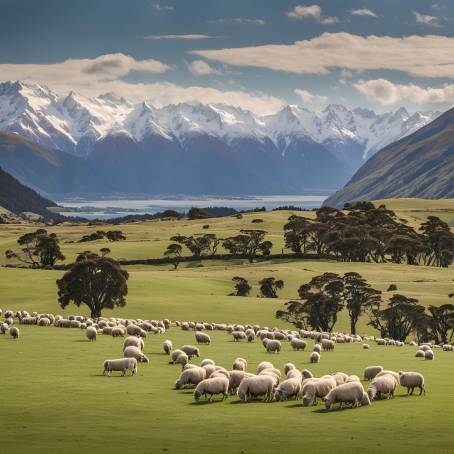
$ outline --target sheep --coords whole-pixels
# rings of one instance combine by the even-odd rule
[[[284,365],[284,374],[287,375],[290,370],[295,369],[296,369],[296,367],[293,363],[289,362]]]
[[[188,356],[185,352],[181,351],[173,362],[175,364],[180,364],[182,367],[182,369],[187,365],[189,361],[189,357]]]
[[[349,376],[348,376],[345,383],[359,382],[361,381],[359,377],[356,375],[351,375]]]
[[[423,344],[419,346],[419,349],[423,351],[427,351],[432,349],[431,348],[430,345],[424,344]]]
[[[140,336],[140,335],[143,330],[138,326],[134,324],[131,324],[127,326],[127,334],[133,336]]]
[[[165,354],[170,355],[171,352],[173,347],[172,341],[167,339],[163,343],[163,349]]]
[[[415,355],[415,357],[420,358],[424,358],[425,356],[425,351],[423,350],[418,350]]]
[[[316,352],[320,354],[321,352],[321,345],[317,343],[318,344],[315,344],[313,348],[313,352]]]
[[[247,338],[245,332],[241,331],[234,331],[231,333],[235,342],[238,342]]]
[[[177,349],[175,350],[173,350],[170,354],[170,359],[169,363],[171,364],[175,363],[175,362],[179,355],[180,355],[185,352],[181,351],[183,350]]]
[[[350,382],[340,385],[329,392],[324,399],[325,406],[329,411],[335,403],[340,403],[339,408],[341,408],[343,403],[351,404],[353,408],[357,407],[360,405],[362,406],[371,405],[370,399],[368,395],[365,391],[361,383],[357,381],[353,381],[355,382]]]
[[[128,347],[133,346],[143,350],[144,346],[144,342],[141,338],[134,336],[129,336],[124,340],[123,345],[123,350],[124,350]]]
[[[376,375],[376,377],[380,377],[386,375],[390,375],[394,378],[398,385],[400,382],[400,378],[398,373],[394,371],[387,370],[383,370]]]
[[[8,332],[9,327],[6,323],[0,323],[0,334],[6,334],[7,330]]]
[[[264,396],[264,400],[267,401],[271,400],[273,396],[273,392],[276,385],[275,382],[275,378],[269,375],[258,375],[260,376],[245,377],[241,382],[238,388],[237,394],[242,402],[246,402],[251,399],[256,398],[260,396]]]
[[[299,397],[303,399],[303,406],[309,406],[316,405],[316,399],[325,397],[330,391],[336,387],[336,383],[334,379],[332,378],[309,379],[304,381]]]
[[[90,326],[88,327],[87,327],[85,332],[86,336],[89,341],[96,341],[97,335],[97,331],[94,327]]]
[[[304,341],[295,337],[291,339],[290,344],[293,349],[293,350],[300,351],[304,351],[307,345],[308,344]]]
[[[149,360],[147,356],[138,348],[133,346],[128,346],[130,347],[126,347],[123,353],[125,358],[134,358],[139,362],[149,363]]]
[[[424,383],[425,382],[424,377],[421,373],[415,372],[407,372],[399,371],[400,381],[400,385],[407,388],[407,394],[412,395],[415,388],[420,388],[420,394],[418,395],[426,394]]]
[[[294,378],[298,378],[302,383],[303,379],[303,376],[301,372],[297,369],[296,368],[288,371],[288,372],[286,375],[286,379]]]
[[[207,365],[211,365],[215,366],[215,362],[211,359],[207,359],[209,358],[202,360],[200,364],[200,367],[203,367]]]
[[[20,336],[20,330],[16,326],[12,326],[9,330],[9,333],[13,339],[18,339]]]
[[[301,372],[304,379],[314,378],[313,377],[313,376],[312,372],[307,369],[303,369]]]
[[[363,349],[370,349],[370,345],[366,343],[365,342],[362,346]]]
[[[187,358],[191,359],[195,356],[198,357],[200,356],[200,351],[197,347],[190,345],[185,345],[179,348],[189,357]]]
[[[215,371],[216,373],[216,367],[214,365],[208,364],[200,367],[203,367],[206,371],[206,378],[209,378]]]
[[[199,344],[205,344],[209,345],[211,342],[211,337],[207,334],[202,332],[196,331],[195,334],[196,342]]]
[[[279,353],[281,350],[281,346],[282,348],[281,342],[278,340],[268,340],[267,344],[266,345],[266,351],[269,353]]]
[[[103,376],[106,372],[110,376],[113,371],[121,371],[123,376],[125,376],[127,370],[131,370],[132,375],[137,374],[137,360],[132,357],[127,357],[129,358],[124,358],[104,361],[104,367]]]
[[[426,350],[424,354],[425,361],[426,360],[433,360],[434,358],[434,352],[431,350]]]
[[[313,351],[310,356],[310,363],[318,363],[320,360],[320,354],[318,352],[314,351]]]
[[[271,362],[265,361],[262,362],[258,364],[256,373],[258,374],[263,370],[269,368],[274,368],[274,366]]]
[[[279,401],[283,401],[293,397],[298,400],[302,385],[300,378],[288,378],[279,385],[275,391],[274,396],[275,400]]]
[[[369,381],[375,378],[377,374],[383,371],[384,370],[383,366],[370,366],[365,368],[363,373],[364,379]]]
[[[238,388],[242,380],[247,377],[251,377],[254,376],[253,374],[246,372],[243,370],[233,370],[228,372],[230,377],[229,382],[229,390],[230,394],[234,394]]]
[[[337,372],[337,373],[327,377],[332,377],[335,381],[337,386],[343,384],[347,381],[348,376],[345,374],[341,372]]]
[[[334,350],[335,346],[335,342],[331,340],[326,339],[322,339],[321,344],[323,350],[326,351],[330,351]]]
[[[229,379],[230,379],[230,377],[229,373],[226,369],[221,366],[215,366],[215,371],[209,376],[211,377],[220,376],[224,376]]]
[[[389,398],[393,398],[394,394],[397,384],[397,382],[393,376],[388,374],[383,375],[375,377],[370,384],[368,388],[367,393],[369,397],[371,402],[375,399],[377,395],[380,399],[382,394],[387,394]]]
[[[233,364],[233,370],[236,370],[245,371],[247,367],[247,362],[245,359],[241,358],[236,358]]]
[[[212,396],[218,394],[222,394],[222,400],[228,398],[228,394],[229,380],[224,377],[216,377],[202,380],[197,386],[195,390],[193,395],[196,402],[198,402],[203,394],[205,397],[209,396],[208,401],[212,402]]]
[[[51,324],[50,318],[44,317],[38,320],[38,326],[50,326]]]
[[[180,389],[187,385],[196,385],[206,378],[206,370],[202,367],[196,367],[191,368],[183,370],[183,371],[178,379],[175,383],[175,389],[179,390]]]
[[[123,328],[121,327],[114,327],[113,329],[112,327],[111,333],[112,337],[123,337],[125,334],[125,332]]]

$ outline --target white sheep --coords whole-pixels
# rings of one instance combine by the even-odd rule
[[[326,339],[322,339],[321,344],[323,350],[326,351],[330,351],[334,350],[335,346],[335,342],[332,340]]]
[[[87,327],[85,332],[86,336],[89,341],[96,341],[97,335],[97,331],[94,327],[90,326],[88,327]]]
[[[320,360],[320,353],[316,352],[318,351],[313,351],[310,356],[310,363],[318,363]]]
[[[345,383],[360,382],[361,382],[360,378],[356,375],[352,375],[348,376],[345,382]]]
[[[371,380],[375,378],[377,374],[383,371],[384,370],[383,366],[369,366],[365,368],[364,371],[363,375],[365,380]]]
[[[290,344],[293,349],[293,350],[300,351],[304,351],[307,345],[307,343],[303,340],[293,337],[290,342]]]
[[[233,370],[237,370],[244,371],[247,369],[247,362],[245,359],[241,358],[236,358],[233,364]]]
[[[172,351],[171,351],[170,355],[170,359],[169,363],[172,364],[175,362],[179,355],[180,355],[185,352],[181,351],[183,350],[177,349]]]
[[[301,372],[304,379],[314,378],[313,377],[313,376],[312,372],[307,369],[303,369]]]
[[[9,330],[9,333],[13,339],[18,339],[20,336],[20,329],[15,326],[11,326]]]
[[[273,396],[273,392],[276,385],[274,376],[269,375],[259,375],[257,376],[247,377],[242,380],[238,388],[237,394],[242,402],[247,402],[247,401],[257,397],[264,396],[264,400],[267,401],[271,400]]]
[[[246,333],[242,331],[234,331],[231,333],[235,342],[238,342],[247,338]]]
[[[203,359],[200,364],[200,367],[203,367],[207,365],[211,365],[215,366],[215,364],[214,360],[207,358],[205,359]]]
[[[134,346],[128,346],[130,347],[126,347],[123,353],[124,357],[127,358],[134,358],[139,362],[149,363],[149,360],[147,356],[138,348]]]
[[[296,369],[296,367],[293,363],[289,362],[284,365],[284,374],[287,375],[290,370],[295,369]]]
[[[205,344],[209,345],[211,342],[211,337],[207,334],[202,332],[196,331],[195,334],[196,342],[199,344]]]
[[[316,405],[316,399],[325,397],[330,391],[336,387],[336,383],[334,379],[332,378],[308,379],[303,381],[303,385],[299,397],[303,399],[303,406],[309,406]]]
[[[181,351],[173,362],[175,364],[179,364],[182,366],[182,370],[188,364],[189,360],[190,360],[188,356],[185,352]]]
[[[280,383],[276,389],[274,395],[275,400],[279,401],[283,401],[293,397],[298,400],[302,385],[300,378],[289,378]]]
[[[434,358],[434,352],[431,350],[426,350],[424,354],[425,361],[426,360],[433,360]]]
[[[253,374],[246,372],[243,370],[233,370],[228,372],[230,377],[229,382],[229,390],[230,394],[234,394],[237,390],[240,384],[244,378],[255,376]]]
[[[396,387],[398,383],[392,375],[387,374],[375,377],[370,384],[368,388],[367,393],[371,401],[372,401],[378,396],[380,399],[382,394],[387,394],[389,398],[393,398]]]
[[[389,370],[383,370],[376,375],[376,377],[380,377],[386,375],[390,375],[394,378],[398,385],[400,382],[400,378],[398,372],[393,371]]]
[[[144,340],[139,337],[133,336],[129,336],[124,340],[123,345],[123,350],[124,350],[128,347],[133,346],[143,350],[144,346]]]
[[[355,382],[350,382],[340,385],[329,392],[324,399],[325,407],[330,410],[334,404],[339,403],[339,408],[341,408],[343,403],[351,404],[353,408],[357,407],[361,404],[362,406],[371,405],[370,399],[368,395],[364,390],[362,384],[358,381],[353,381]]]
[[[265,347],[267,352],[270,353],[278,353],[281,351],[282,345],[280,341],[278,340],[273,340],[275,339],[271,340],[268,340]]]
[[[173,347],[172,341],[167,339],[163,343],[163,349],[165,354],[170,355],[171,352]]]
[[[274,366],[271,362],[265,361],[262,362],[258,364],[256,373],[258,374],[263,370],[267,368],[274,368]]]
[[[424,377],[421,373],[415,372],[407,372],[399,371],[400,381],[400,385],[407,388],[407,394],[413,395],[414,389],[419,387],[420,393],[419,395],[426,394],[424,383],[425,383]]]
[[[362,345],[362,348],[365,349],[370,349],[370,345],[366,343]]]
[[[211,403],[213,395],[222,394],[222,400],[228,398],[228,394],[229,380],[224,377],[217,377],[213,378],[209,378],[201,381],[197,386],[194,392],[194,399],[197,403],[200,400],[201,396],[205,396]]]
[[[313,351],[314,352],[316,352],[320,354],[321,352],[321,345],[317,343],[318,344],[314,344]]]
[[[189,360],[190,359],[195,356],[198,357],[200,356],[200,352],[199,348],[196,347],[191,345],[185,345],[179,348],[188,356]]]
[[[415,355],[415,357],[420,358],[424,358],[425,356],[425,351],[423,350],[418,350]]]
[[[328,377],[332,377],[335,381],[337,386],[345,383],[346,382],[348,378],[347,374],[346,374],[342,372],[338,372],[330,376],[326,376]]]
[[[206,378],[206,370],[202,367],[193,367],[183,370],[183,371],[178,379],[175,383],[175,389],[180,389],[187,385],[196,385]]]
[[[123,376],[125,376],[127,370],[131,370],[133,376],[137,371],[137,360],[132,357],[127,357],[129,358],[124,358],[104,361],[104,369],[103,374],[107,373],[110,377],[112,371],[121,371]]]
[[[291,369],[287,372],[286,377],[286,379],[295,378],[299,379],[302,383],[303,379],[303,376],[299,369],[294,368],[296,369]]]

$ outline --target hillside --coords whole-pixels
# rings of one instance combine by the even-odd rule
[[[54,202],[44,198],[34,191],[21,183],[9,174],[0,168],[0,206],[16,214],[19,214],[25,212],[30,212],[38,214],[46,218],[51,218],[56,215],[46,208],[57,206]]]
[[[340,207],[347,202],[362,200],[371,200],[385,198],[402,198],[402,197],[431,199],[454,198],[454,109],[450,109],[434,121],[407,137],[384,148],[367,161],[357,172],[345,187],[331,196],[325,201],[325,205]]]

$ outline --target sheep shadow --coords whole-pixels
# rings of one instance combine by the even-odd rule
[[[188,405],[199,406],[209,405],[211,404],[222,403],[226,400],[218,399],[213,399],[212,401],[206,400],[194,401],[188,404]]]

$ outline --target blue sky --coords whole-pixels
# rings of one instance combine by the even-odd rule
[[[454,2],[418,0],[316,0],[307,2],[280,0],[163,0],[155,2],[148,0],[0,0],[0,81],[20,79],[44,84],[61,93],[73,90],[89,95],[110,91],[135,99],[148,99],[157,105],[194,99],[204,102],[228,102],[263,113],[274,111],[289,102],[315,109],[323,108],[327,103],[343,103],[349,106],[371,107],[378,110],[390,110],[403,105],[411,109],[446,109],[454,104]]]

